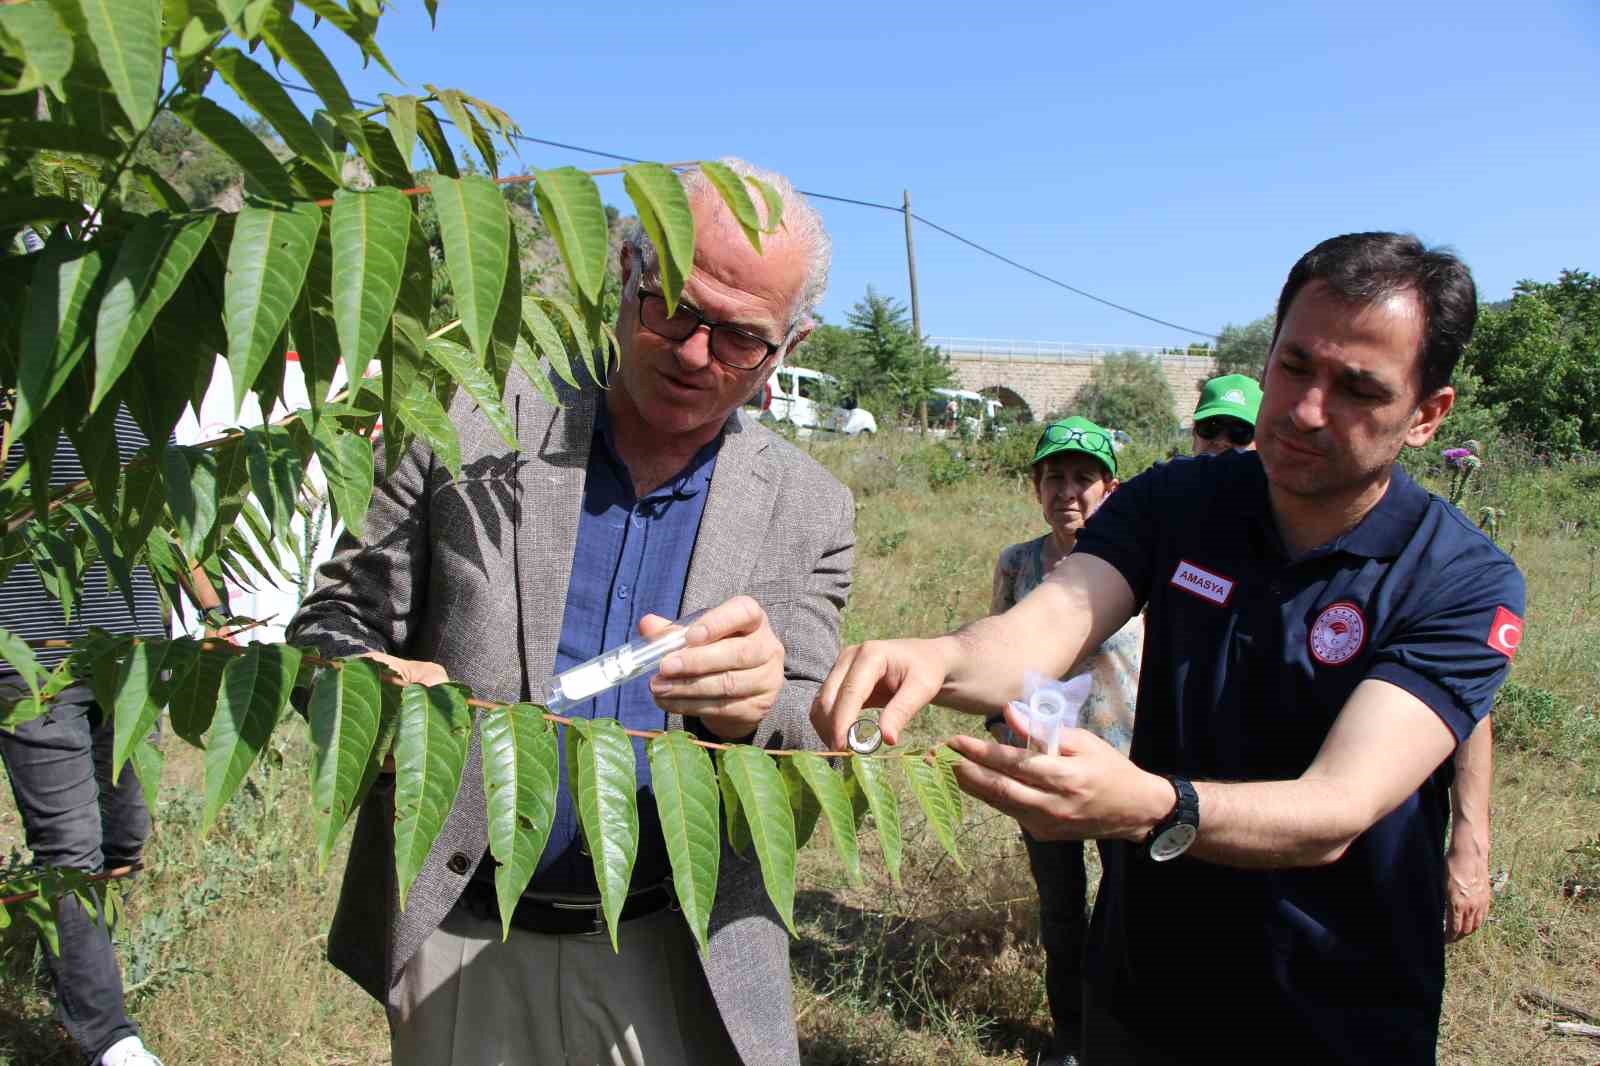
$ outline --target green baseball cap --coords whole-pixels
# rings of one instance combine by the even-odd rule
[[[1041,436],[1032,460],[1033,466],[1054,455],[1071,451],[1082,452],[1100,461],[1115,478],[1117,469],[1116,458],[1110,433],[1086,418],[1074,416],[1047,424]]]
[[[1262,389],[1256,380],[1246,375],[1233,374],[1221,376],[1206,382],[1202,389],[1198,405],[1192,417],[1196,421],[1218,416],[1232,417],[1254,427],[1262,397]]]

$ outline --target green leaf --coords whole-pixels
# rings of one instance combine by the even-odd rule
[[[784,781],[772,758],[760,749],[747,745],[738,745],[723,751],[723,771],[738,796],[760,864],[768,895],[791,934],[797,936],[793,918],[796,872],[795,826]]]
[[[294,198],[294,190],[286,170],[263,142],[234,115],[210,99],[187,92],[173,100],[168,108],[187,125],[207,140],[242,169],[246,178],[268,197],[286,202]]]
[[[163,61],[160,0],[79,0],[89,36],[99,55],[102,69],[114,89],[121,107],[137,129],[151,124],[160,90]]]
[[[751,176],[746,180],[758,190],[764,200],[767,210],[767,223],[762,232],[771,233],[776,232],[782,223],[783,205],[782,198],[774,188],[767,183]]]
[[[554,237],[575,290],[586,304],[599,306],[609,252],[609,228],[598,188],[590,176],[571,166],[548,170],[537,170],[534,191],[541,217]]]
[[[159,795],[164,765],[164,755],[161,749],[154,744],[150,736],[146,735],[135,745],[131,754],[132,769],[141,787],[148,811],[158,810]]]
[[[574,388],[579,387],[573,372],[562,335],[546,313],[536,297],[524,296],[522,302],[524,326],[542,355],[561,379]]]
[[[454,291],[457,309],[473,349],[481,355],[486,353],[506,279],[510,226],[506,203],[495,184],[478,174],[459,179],[440,177],[434,180],[433,190],[441,240]]]
[[[396,764],[394,841],[400,907],[404,908],[409,890],[424,864],[449,811],[460,784],[468,748],[472,722],[465,689],[453,683],[428,687],[412,683],[403,690],[395,752]]]
[[[438,0],[424,0],[424,5],[430,19],[430,28],[436,28],[436,20]]]
[[[121,495],[122,507],[116,532],[125,554],[132,555],[144,547],[149,536],[163,512],[165,503],[164,487],[159,469],[153,461],[144,461],[135,466],[131,464],[124,470]]]
[[[432,110],[424,104],[419,103],[416,109],[417,130],[418,135],[433,161],[434,169],[442,176],[453,179],[460,177],[459,171],[439,120]]]
[[[269,523],[274,536],[282,536],[288,529],[296,514],[296,502],[302,470],[299,457],[285,428],[269,427],[247,429],[244,434],[247,464],[255,497]]]
[[[549,298],[543,302],[549,307],[555,309],[572,340],[573,351],[585,362],[591,377],[597,382],[603,380],[598,360],[597,348],[600,342],[586,327],[582,316],[567,302],[559,299]]]
[[[113,784],[118,783],[121,770],[137,744],[149,736],[159,718],[162,705],[154,696],[168,648],[167,641],[142,640],[136,644],[122,663],[115,682],[114,731],[111,771]]]
[[[512,450],[518,447],[515,425],[504,407],[493,381],[471,352],[459,345],[441,337],[428,342],[427,351],[430,357],[447,371],[451,377],[475,402],[489,423]]]
[[[669,314],[674,313],[684,283],[693,268],[695,243],[694,222],[689,203],[677,175],[667,167],[654,163],[640,163],[624,168],[624,187],[639,212],[640,221],[656,250],[662,288]]]
[[[267,13],[260,26],[261,33],[275,54],[287,60],[322,100],[339,131],[364,155],[368,152],[365,137],[355,113],[355,107],[335,68],[313,39],[282,10],[274,6]]]
[[[614,951],[618,949],[618,930],[620,915],[626,900],[638,845],[639,827],[636,797],[635,755],[632,743],[616,719],[573,719],[566,727],[567,761],[570,786],[575,799],[579,822],[590,852]]]
[[[288,702],[303,653],[291,645],[250,644],[242,655],[229,662],[223,672],[220,696],[207,740],[205,764],[205,799],[201,829],[209,828],[222,808],[238,789],[250,768],[267,743]]]
[[[957,839],[962,820],[958,790],[954,777],[947,764],[935,762],[913,755],[902,757],[902,766],[913,793],[940,843],[962,871],[968,869],[959,853]]]
[[[334,0],[301,0],[307,8],[339,30],[360,48],[363,54],[363,67],[367,58],[375,59],[385,71],[397,80],[401,80],[376,42],[373,31],[376,21],[377,10],[373,10],[370,17],[364,18],[342,7]],[[376,2],[371,4],[361,3],[361,8],[376,7]]]
[[[730,847],[739,855],[744,855],[751,849],[751,839],[749,823],[742,809],[738,793],[734,788],[731,772],[726,763],[726,749],[719,749],[716,756],[719,785]]]
[[[835,847],[845,864],[851,883],[860,884],[860,859],[855,818],[845,780],[832,770],[825,759],[811,752],[801,752],[789,757],[790,762],[814,795],[826,817]]]
[[[726,165],[715,161],[702,161],[698,167],[717,191],[756,251],[762,251],[760,216],[743,178]]]
[[[96,131],[87,131],[57,122],[21,120],[0,123],[0,145],[13,149],[24,149],[92,156],[105,160],[114,159],[121,155],[124,145],[112,138],[103,136]],[[29,8],[48,10],[46,5],[34,3],[27,5],[10,5],[0,8],[0,21],[8,13]]]
[[[461,460],[458,434],[447,413],[419,377],[412,382],[410,389],[396,401],[404,423],[428,444],[434,455],[450,472],[453,477],[461,477]]]
[[[883,757],[858,757],[849,760],[854,777],[869,806],[879,837],[886,866],[895,885],[900,886],[900,870],[903,845],[897,798],[887,779],[885,768],[888,759]]]
[[[233,48],[220,48],[212,53],[211,60],[230,88],[250,107],[269,122],[290,150],[335,182],[341,180],[340,167],[328,148],[279,82],[262,67],[243,53]]]
[[[95,375],[90,410],[97,409],[128,366],[161,308],[168,302],[203,249],[217,218],[210,212],[173,219],[155,214],[139,221],[123,241],[116,260],[108,272],[97,315],[95,331]]]
[[[180,543],[186,555],[197,558],[216,521],[218,510],[216,458],[205,449],[170,446],[164,450],[162,458],[165,480],[168,487],[168,508],[172,515]]]
[[[479,718],[490,852],[496,863],[494,875],[504,940],[509,937],[510,920],[519,897],[527,886],[543,854],[553,822],[556,805],[559,767],[556,733],[537,707],[521,702],[513,706],[485,712]]]
[[[716,892],[720,859],[720,788],[715,768],[707,749],[695,743],[690,733],[674,729],[650,740],[647,749],[653,790],[681,911],[704,956],[708,949],[709,923]]]
[[[31,92],[40,86],[49,86],[58,98],[64,97],[61,82],[71,68],[73,60],[73,38],[67,27],[49,3],[36,3],[0,5],[0,32],[15,42],[24,66],[6,92],[11,93]]]
[[[335,284],[333,290],[334,316],[352,393],[359,389],[369,363],[394,312],[411,220],[410,204],[398,188],[377,188],[363,192],[343,190],[335,194],[330,223]]]
[[[0,657],[18,674],[23,678],[35,700],[40,697],[39,679],[44,672],[32,650],[23,638],[17,636],[4,628],[0,628]]]
[[[313,683],[308,709],[309,727],[312,740],[310,782],[314,821],[318,844],[319,871],[324,871],[338,836],[360,799],[359,789],[377,741],[381,715],[380,679],[376,664],[368,659],[348,658],[339,669],[324,668]]]
[[[384,105],[390,134],[400,155],[409,168],[414,152],[418,135],[417,98],[409,94],[395,96],[380,92],[379,97]]]
[[[795,824],[795,840],[797,849],[804,848],[814,832],[821,813],[821,807],[815,796],[806,785],[798,768],[794,766],[792,756],[779,759],[779,767]]]
[[[467,108],[464,95],[460,90],[440,89],[426,82],[424,87],[437,98],[460,135],[469,139],[478,151],[487,169],[492,176],[498,176],[498,161],[496,152],[486,132]]]
[[[374,449],[371,441],[357,434],[323,421],[318,423],[313,434],[313,443],[338,515],[352,534],[358,537],[364,532],[364,520],[373,492],[375,470]]]
[[[22,436],[56,396],[87,351],[93,332],[93,313],[104,262],[101,252],[72,240],[63,226],[53,233],[37,259],[22,325],[16,401],[11,428],[14,439]]]
[[[203,650],[199,642],[186,636],[170,642],[164,666],[170,675],[163,689],[169,724],[173,732],[191,745],[203,747],[206,733],[214,716],[223,670],[232,657],[229,653]]]
[[[65,503],[61,506],[82,528],[88,531],[95,545],[99,558],[122,594],[130,615],[136,619],[138,615],[132,591],[131,573],[128,561],[121,552],[114,536],[94,511],[86,509],[72,503]]]
[[[304,286],[322,221],[321,210],[308,202],[286,208],[246,205],[238,214],[228,255],[224,300],[228,347],[227,356],[233,382],[235,415],[240,410],[245,392],[253,385],[291,314]]]

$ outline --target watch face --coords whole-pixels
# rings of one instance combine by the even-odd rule
[[[1188,824],[1180,823],[1167,828],[1152,841],[1149,847],[1150,857],[1156,862],[1167,861],[1177,857],[1185,852],[1195,840],[1197,833],[1196,827]]]

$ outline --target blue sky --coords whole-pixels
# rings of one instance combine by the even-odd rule
[[[1404,229],[1456,248],[1474,269],[1483,299],[1502,299],[1519,278],[1553,279],[1564,266],[1600,271],[1600,10],[1594,0],[1524,0],[1520,4],[1351,2],[1334,5],[1147,4],[1135,5],[891,3],[520,5],[474,0],[443,0],[432,31],[419,1],[391,6],[379,39],[403,78],[466,90],[506,108],[531,135],[667,162],[733,153],[787,173],[800,188],[894,204],[908,188],[917,213],[1066,282],[1173,322],[1208,332],[1267,313],[1293,259],[1323,237],[1356,229]],[[1052,287],[920,226],[915,241],[926,334],[1137,344],[1184,344],[1191,335],[1129,316]],[[835,242],[833,281],[823,314],[838,323],[869,285],[904,300],[908,289],[899,215],[819,201]],[[377,67],[360,70],[352,49],[319,30],[355,96],[405,91]],[[523,145],[525,164],[606,166],[593,156]],[[619,179],[603,180],[602,194],[628,211]]]

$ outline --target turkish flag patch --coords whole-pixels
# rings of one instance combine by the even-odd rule
[[[1487,640],[1488,646],[1504,655],[1509,659],[1514,657],[1522,639],[1524,626],[1523,620],[1502,606],[1497,608]]]

